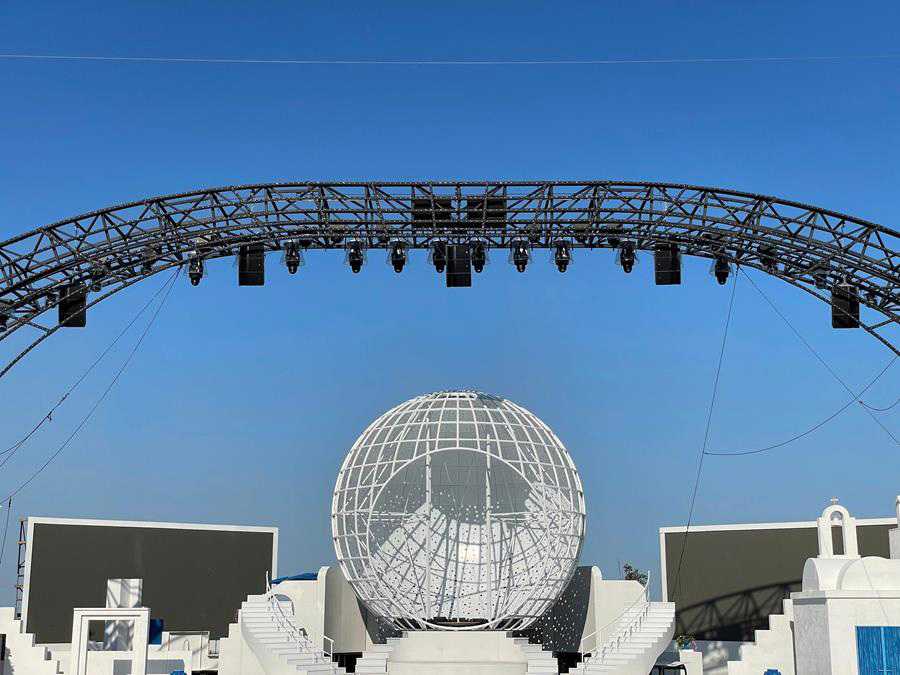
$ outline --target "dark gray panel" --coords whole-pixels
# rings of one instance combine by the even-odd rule
[[[799,591],[805,560],[818,554],[817,531],[814,527],[800,528],[708,531],[690,532],[679,580],[678,569],[685,533],[665,533],[666,558],[665,565],[669,600],[675,602],[678,622],[675,634],[688,634],[698,639],[713,640],[753,640],[753,630],[768,628],[768,615],[782,612],[782,600],[789,597],[790,592]],[[860,555],[889,557],[888,525],[861,525],[857,529]]]
[[[578,652],[588,614],[591,585],[591,566],[578,566],[567,586],[550,608],[527,629],[521,632],[535,642],[540,644],[549,651],[571,653]]]
[[[213,638],[227,635],[227,626],[248,594],[265,592],[265,574],[272,569],[274,533],[206,530],[35,523],[31,542],[31,567],[29,585],[27,631],[35,634],[39,643],[69,642],[71,638],[72,609],[76,607],[104,607],[106,582],[110,578],[143,578],[143,605],[151,607],[151,617],[165,619],[165,630],[210,630]]]

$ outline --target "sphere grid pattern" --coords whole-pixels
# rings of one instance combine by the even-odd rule
[[[346,577],[369,609],[400,627],[428,627],[454,630],[525,627],[546,611],[564,589],[576,567],[584,536],[585,514],[584,493],[578,472],[564,445],[538,417],[512,402],[494,395],[468,391],[450,391],[423,395],[397,406],[374,421],[355,442],[339,472],[332,502],[332,529],[336,554]]]

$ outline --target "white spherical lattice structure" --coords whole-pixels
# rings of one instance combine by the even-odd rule
[[[400,626],[457,629],[525,627],[546,610],[563,590],[576,566],[584,535],[585,507],[581,480],[568,452],[556,435],[532,413],[501,397],[470,391],[449,391],[420,396],[395,407],[374,421],[356,441],[342,465],[333,496],[332,527],[336,553],[345,575],[362,601],[374,612]]]

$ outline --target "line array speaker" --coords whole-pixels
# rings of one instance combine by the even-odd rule
[[[681,283],[681,258],[680,253],[676,244],[668,243],[662,243],[656,245],[654,252],[655,266],[655,281],[656,285],[677,285]]]
[[[242,245],[239,252],[239,276],[238,280],[240,286],[260,286],[264,285],[265,279],[265,271],[264,267],[265,263],[265,248],[261,242]]]
[[[87,293],[85,287],[81,284],[75,283],[62,286],[60,290],[60,300],[58,304],[58,321],[60,326],[82,328],[86,326],[86,303]]]
[[[856,288],[848,284],[841,284],[833,288],[831,301],[832,315],[832,328],[839,329],[858,328],[860,325],[860,306]]]
[[[452,224],[452,203],[450,198],[437,197],[432,199],[428,198],[416,198],[412,200],[413,214],[413,226],[426,227],[433,225],[438,228],[449,228]]]
[[[453,287],[471,287],[472,283],[471,266],[471,256],[468,244],[456,244],[447,246],[447,257],[446,284],[448,288]]]
[[[476,225],[483,225],[498,221],[502,222],[506,220],[507,215],[505,199],[493,197],[480,197],[466,199],[466,211],[467,221]]]

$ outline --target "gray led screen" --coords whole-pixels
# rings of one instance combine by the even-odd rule
[[[35,634],[38,643],[63,643],[71,641],[72,608],[105,606],[106,585],[109,578],[143,578],[142,604],[151,608],[151,617],[164,619],[164,630],[209,630],[212,638],[225,637],[229,626],[246,595],[264,592],[266,575],[272,569],[275,532],[103,525],[57,524],[35,522],[29,546],[31,560],[27,604],[27,631]]]
[[[789,598],[790,593],[801,590],[802,572],[806,559],[818,555],[817,532],[815,527],[691,531],[678,580],[678,569],[684,538],[684,532],[665,532],[665,561],[668,600],[676,603],[676,635],[688,635],[701,640],[745,641],[754,639],[754,629],[768,629],[768,615],[783,613],[782,600]],[[889,557],[888,525],[857,525],[860,555]],[[841,542],[835,531],[835,552],[842,552]]]

